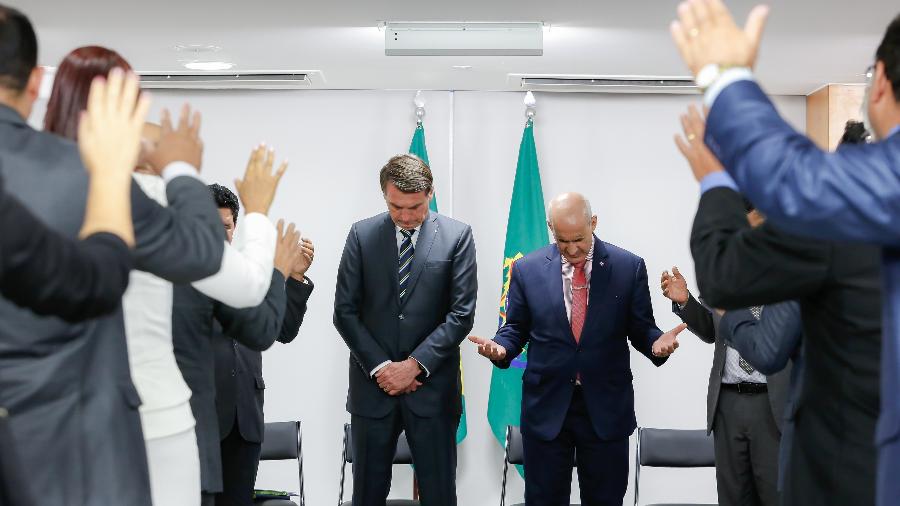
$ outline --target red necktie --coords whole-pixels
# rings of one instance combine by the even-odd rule
[[[574,274],[572,284],[572,303],[570,325],[577,344],[580,340],[582,330],[585,322],[587,301],[588,294],[585,271],[585,262],[578,264],[573,264],[574,268]]]

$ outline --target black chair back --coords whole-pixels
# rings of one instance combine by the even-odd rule
[[[714,445],[712,436],[707,434],[707,430],[684,430],[644,428],[639,431],[639,454],[641,466],[660,467],[713,467],[715,463]]]

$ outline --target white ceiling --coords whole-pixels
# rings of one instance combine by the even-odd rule
[[[555,0],[457,0],[445,3],[422,0],[259,0],[252,2],[229,0],[161,0],[139,3],[116,0],[5,0],[29,15],[36,27],[40,43],[40,64],[54,67],[71,48],[95,43],[119,50],[139,71],[182,71],[176,44],[216,45],[222,48],[220,56],[236,63],[235,70],[321,70],[325,89],[430,89],[495,90],[514,89],[507,83],[507,74],[628,75],[676,76],[687,73],[667,35],[677,0]],[[896,1],[781,0],[773,5],[757,72],[770,92],[782,94],[807,94],[827,82],[860,82],[888,22],[900,11]],[[543,57],[384,57],[384,34],[376,28],[379,20],[416,21],[542,21],[552,26],[545,36]],[[727,1],[742,22],[754,2]],[[472,65],[471,70],[453,70],[453,65]]]

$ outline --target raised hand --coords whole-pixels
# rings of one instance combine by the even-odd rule
[[[676,303],[682,305],[688,301],[689,297],[689,293],[686,281],[676,266],[672,268],[673,272],[670,276],[668,271],[663,271],[661,278],[661,288],[664,296]]]
[[[302,237],[300,245],[302,253],[297,262],[294,266],[291,275],[295,280],[302,281],[306,273],[314,260],[314,246],[311,240]]]
[[[467,338],[478,346],[478,353],[493,361],[499,361],[505,359],[507,351],[504,347],[491,340],[486,339],[473,335],[471,335]]]
[[[92,82],[86,111],[82,115],[79,125],[79,149],[86,168],[91,177],[80,236],[85,237],[98,232],[107,232],[117,235],[129,246],[133,246],[134,242],[130,195],[131,173],[135,165],[140,148],[140,134],[149,106],[149,99],[146,95],[139,97],[139,79],[133,74],[126,75],[121,69],[113,69],[106,80],[97,78]]]
[[[287,161],[282,162],[276,172],[272,172],[276,153],[271,149],[267,149],[265,145],[259,145],[251,154],[243,179],[235,179],[235,186],[246,213],[257,212],[263,214],[267,214],[274,198],[277,187],[288,165]]]
[[[200,136],[201,116],[199,112],[192,112],[189,105],[185,104],[182,108],[177,128],[173,128],[169,111],[164,108],[161,119],[159,139],[152,151],[146,153],[145,158],[148,167],[159,174],[170,164],[176,162],[185,162],[200,171],[202,162],[203,144]]]
[[[692,170],[695,179],[699,182],[711,173],[723,171],[723,167],[719,161],[706,145],[704,141],[705,129],[705,120],[696,107],[691,104],[686,114],[680,115],[684,138],[676,134],[675,142],[679,150],[687,160]]]
[[[291,222],[285,232],[284,227],[284,220],[279,220],[277,224],[277,239],[274,260],[274,267],[281,272],[286,279],[290,276],[295,266],[304,254],[300,242],[300,233],[295,230],[295,225]]]
[[[87,170],[94,177],[117,177],[129,180],[139,154],[142,128],[148,111],[150,102],[149,97],[145,95],[138,98],[139,88],[139,80],[133,73],[125,74],[122,69],[115,68],[110,72],[107,79],[97,78],[92,81],[86,110],[82,114],[79,124],[79,150]]]
[[[727,66],[753,67],[756,61],[762,34],[769,11],[768,7],[761,5],[756,6],[749,14],[745,27],[741,29],[735,23],[730,13],[721,0],[690,0],[680,3],[677,9],[678,20],[671,23],[670,32],[683,59],[695,77],[705,65],[712,64]]]
[[[660,336],[652,345],[652,352],[654,356],[661,357],[667,357],[673,353],[679,346],[677,339],[678,334],[687,328],[687,324],[683,323],[673,329]]]

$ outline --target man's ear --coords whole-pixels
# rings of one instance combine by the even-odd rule
[[[893,95],[891,84],[887,78],[885,71],[884,64],[882,61],[877,61],[874,71],[869,98],[871,103],[876,104],[883,100],[893,98],[886,96],[888,94]]]
[[[39,95],[42,81],[44,76],[44,68],[40,66],[36,66],[31,72],[25,89],[25,93],[29,102],[33,102],[36,101]]]

